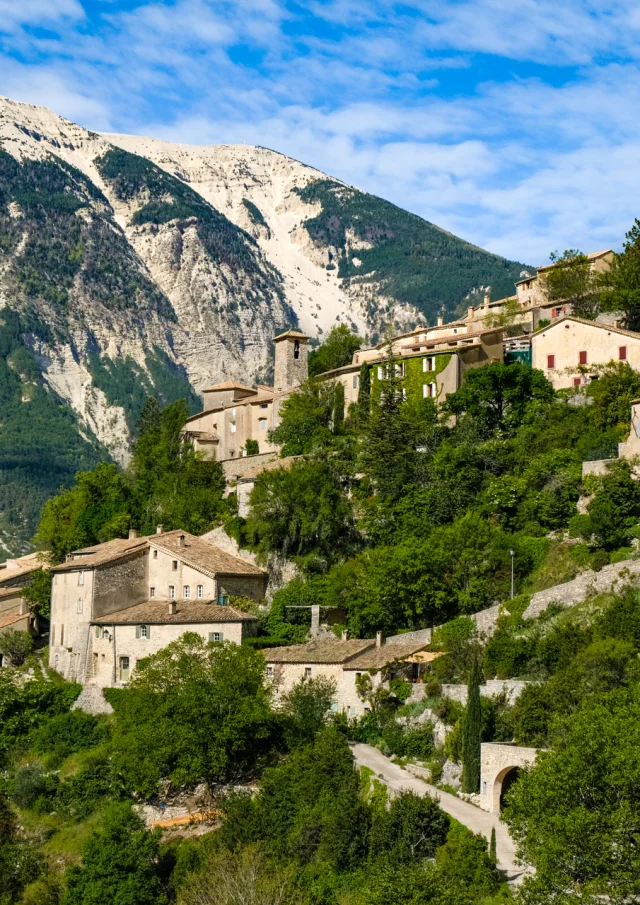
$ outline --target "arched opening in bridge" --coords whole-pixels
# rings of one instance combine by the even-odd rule
[[[516,766],[504,768],[496,777],[494,789],[494,795],[498,806],[495,810],[501,812],[505,805],[505,800],[506,796],[514,784],[518,780],[520,773],[520,767]]]

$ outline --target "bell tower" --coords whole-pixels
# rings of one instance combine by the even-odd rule
[[[276,393],[295,389],[308,378],[308,336],[298,331],[289,330],[274,338],[275,348],[275,358],[274,389]]]

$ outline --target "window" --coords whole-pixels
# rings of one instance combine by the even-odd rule
[[[407,397],[406,388],[402,388],[402,401],[406,401]]]
[[[84,599],[80,598],[77,600],[76,607],[76,613],[78,614],[82,614],[83,612],[83,600]]]
[[[273,666],[267,666],[266,669],[266,673],[267,677],[273,677],[274,671]]]
[[[229,426],[230,431],[231,433],[235,433],[236,431],[236,424],[235,422],[231,422]]]
[[[362,673],[360,672],[356,672],[355,674],[355,678],[358,679],[360,679],[362,677]]]
[[[378,380],[379,379],[384,379],[384,369],[382,366],[378,366],[377,371]]]
[[[52,647],[55,646],[55,625],[51,625],[50,642]]]
[[[129,680],[130,662],[129,657],[119,657],[119,680],[122,682],[126,682]]]
[[[177,560],[173,560],[172,563],[172,570],[175,571],[178,569],[178,562]]]
[[[190,586],[184,586],[183,589],[183,598],[185,599],[189,599],[190,597]]]
[[[582,365],[586,365],[587,363],[587,351],[580,351],[579,354],[579,364]]]
[[[626,361],[627,359],[627,348],[626,346],[623,346],[619,347],[619,360],[622,361]]]
[[[157,559],[158,557],[158,552],[155,548],[153,551],[153,559]]]
[[[305,678],[310,678],[312,675],[312,668],[310,667],[305,667],[305,673],[304,671]]]
[[[175,599],[175,588],[173,585],[169,586],[169,597],[171,600]]]
[[[577,377],[573,379],[573,386],[575,387],[579,387],[581,384],[581,378],[579,377]]]
[[[433,383],[425,384],[423,386],[423,398],[435,398],[436,394],[436,384],[432,382]]]
[[[294,360],[298,360],[300,356],[300,344],[299,340],[295,340],[294,343],[294,350],[293,354]]]
[[[352,385],[354,389],[358,389],[359,387],[359,375],[354,375]]]
[[[435,382],[432,382],[430,385],[431,392],[430,394],[431,398],[436,398],[437,396],[437,386]]]
[[[150,598],[155,598],[155,591],[156,591],[155,587],[150,587]]]
[[[547,369],[551,369],[555,368],[555,356],[553,355],[548,355],[547,358]]]
[[[423,372],[426,372],[430,370],[430,361],[429,359],[425,357],[422,362],[423,367],[422,368]]]
[[[260,408],[264,410],[268,409],[268,403],[262,403],[261,405],[260,403]]]
[[[150,626],[146,624],[142,624],[137,626],[136,627],[136,638],[146,639],[150,638]]]
[[[95,636],[98,640],[101,636],[101,630],[100,626],[97,625],[95,628]]]
[[[202,599],[204,595],[204,590],[203,585],[198,585],[197,588],[197,598]]]
[[[209,641],[212,642],[222,642],[223,640],[223,633],[219,632],[209,632]]]
[[[234,419],[235,419],[236,415],[236,409],[234,406],[231,410],[231,414]]]
[[[223,591],[221,591],[218,596],[218,601],[220,606],[227,606],[229,602],[229,596]]]
[[[64,624],[62,624],[60,628],[60,646],[64,646]]]
[[[558,312],[556,308],[552,308],[551,315],[552,318],[556,318],[558,314]]]
[[[78,574],[78,585],[80,586],[84,585],[84,571],[79,571]]]
[[[262,430],[266,430],[267,428],[267,419],[263,418],[260,418],[258,424],[259,422],[259,429]]]
[[[405,364],[406,363],[402,362],[395,365],[395,373],[396,377],[404,377],[405,375]]]

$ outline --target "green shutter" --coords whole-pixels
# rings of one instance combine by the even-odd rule
[[[136,625],[136,638],[139,639],[140,637],[140,626],[138,625]]]
[[[147,625],[147,639],[151,638],[150,637],[150,625]]]

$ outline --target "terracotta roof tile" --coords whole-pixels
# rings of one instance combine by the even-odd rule
[[[355,670],[375,668],[381,668],[396,661],[401,661],[421,651],[426,646],[426,642],[409,644],[385,644],[381,647],[375,647],[366,651],[345,664],[344,669]]]
[[[20,613],[20,607],[19,605],[0,613],[0,628],[4,628],[14,623],[16,623],[22,620],[30,618],[30,613]]]
[[[116,539],[94,546],[73,551],[68,560],[61,564],[52,568],[51,572],[58,572],[76,570],[86,568],[92,568],[109,563],[119,558],[135,553],[142,552],[148,545],[148,538],[142,537],[134,539]]]
[[[176,613],[169,614],[169,600],[150,600],[92,620],[92,624],[104,625],[119,624],[171,624],[256,622],[258,618],[228,606],[220,606],[208,600],[182,600],[172,601],[176,606]]]
[[[4,588],[0,587],[0,600],[14,596],[21,596],[23,592],[23,588],[16,588],[12,587],[8,588]]]
[[[255,388],[249,387],[238,382],[230,380],[204,388],[201,392],[208,392],[221,391],[233,389],[239,389],[247,392],[248,393],[254,393],[256,392]]]
[[[359,640],[355,639],[343,641],[335,638],[317,638],[305,644],[266,649],[263,652],[268,663],[311,663],[342,664],[362,653],[369,648],[375,645],[375,640]]]
[[[212,573],[224,575],[229,574],[260,576],[267,576],[266,571],[246,561],[231,555],[220,548],[186,532],[175,530],[159,535],[153,535],[149,540],[151,546],[157,547],[173,554],[182,561],[196,568]],[[180,536],[184,536],[184,546],[180,545]]]
[[[277,336],[273,338],[273,342],[275,342],[288,337],[301,339],[308,340],[309,336],[308,335],[296,330],[290,329]]]
[[[581,318],[574,315],[565,315],[531,334],[532,338],[539,336],[544,332],[554,328],[563,323],[571,321],[599,329],[608,331],[640,340],[640,333],[628,330],[608,324],[605,324]]]

